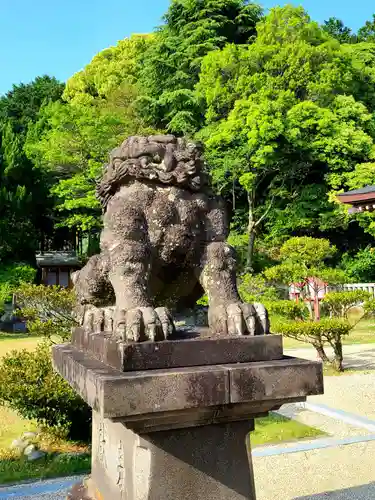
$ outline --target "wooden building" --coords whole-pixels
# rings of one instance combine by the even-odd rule
[[[338,195],[337,197],[339,201],[343,203],[352,206],[349,209],[349,213],[354,213],[366,211],[375,211],[375,186],[366,186],[366,187],[346,192]]]
[[[43,252],[36,254],[36,259],[37,265],[41,272],[41,283],[48,286],[57,285],[66,288],[71,288],[72,286],[71,274],[82,267],[81,262],[74,251],[50,251],[46,252]]]

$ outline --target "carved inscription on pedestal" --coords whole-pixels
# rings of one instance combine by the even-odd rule
[[[117,456],[117,462],[116,466],[117,474],[117,484],[121,491],[124,491],[125,487],[125,476],[124,457],[124,453],[123,444],[121,440],[118,445]]]
[[[98,434],[98,458],[100,462],[105,469],[107,468],[107,462],[106,458],[105,449],[107,441],[107,433],[105,425],[103,421],[101,420],[99,425]]]

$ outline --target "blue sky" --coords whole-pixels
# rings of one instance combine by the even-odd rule
[[[64,81],[87,64],[96,53],[132,33],[146,33],[158,25],[161,17],[168,7],[169,0],[66,0],[62,1],[40,0],[0,0],[0,95],[10,90],[13,83],[27,83],[39,75],[48,74]],[[375,11],[373,0],[297,0],[292,3],[303,5],[314,20],[321,22],[332,16],[339,17],[349,26],[356,30],[368,20]],[[266,8],[285,3],[270,0],[265,0],[262,5]]]

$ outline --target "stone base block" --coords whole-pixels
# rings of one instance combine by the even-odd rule
[[[238,405],[254,406],[241,419],[247,419],[250,415],[269,411],[291,401],[304,401],[307,395],[321,394],[323,390],[322,363],[285,357],[279,360],[244,363],[211,365],[193,367],[122,372],[92,357],[90,352],[82,351],[70,343],[53,347],[53,363],[55,368],[95,411],[100,411],[105,418],[140,419],[152,423],[153,418],[166,413],[208,409],[214,414],[210,417],[216,420],[216,408],[229,408],[229,412],[225,410],[226,417]]]
[[[283,358],[282,336],[278,335],[256,336],[234,336],[224,337],[213,335],[207,327],[192,331],[177,331],[168,341],[158,342],[124,343],[118,340],[112,334],[100,333],[90,333],[80,328],[74,328],[73,333],[72,344],[80,350],[87,351],[95,358],[105,364],[124,372],[131,371],[164,369],[234,363],[245,363],[257,361],[269,361]]]
[[[89,497],[98,500],[246,500],[255,500],[255,489],[251,461],[249,433],[253,428],[253,420],[220,424],[184,429],[138,434],[127,428],[122,422],[103,418],[97,412],[93,412],[93,452],[92,475],[89,484]]]

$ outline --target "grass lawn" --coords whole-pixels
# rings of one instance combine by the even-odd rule
[[[73,475],[90,471],[91,461],[88,446],[63,440],[57,439],[49,435],[42,435],[38,440],[39,447],[47,453],[45,457],[35,462],[29,462],[18,456],[16,452],[10,449],[12,441],[21,437],[24,432],[38,430],[36,422],[24,419],[14,411],[5,406],[0,406],[0,484],[12,483],[30,479],[37,479]],[[40,341],[40,338],[22,334],[14,334],[0,333],[0,358],[10,351],[24,349],[33,350]]]
[[[0,406],[0,457],[1,455],[1,450],[7,449],[11,446],[12,441],[18,438],[25,432],[31,431],[35,431],[37,427],[36,424],[28,420],[23,419],[15,412],[3,406]]]
[[[17,413],[6,407],[0,407],[0,484],[12,483],[32,479],[37,479],[73,475],[90,471],[91,461],[88,446],[55,438],[49,435],[43,435],[38,439],[38,443],[41,449],[47,453],[45,457],[40,460],[33,462],[29,462],[19,456],[17,452],[10,449],[10,446],[13,440],[21,437],[24,432],[37,430],[37,425],[33,422],[22,418]]]
[[[291,441],[325,436],[328,435],[319,429],[311,427],[294,420],[289,419],[281,415],[275,413],[271,413],[266,417],[255,419],[255,429],[251,434],[251,443],[252,447],[269,444],[276,444],[280,442]]]
[[[74,456],[69,456],[59,455],[55,453],[49,453],[43,458],[35,462],[31,462],[12,455],[6,456],[0,456],[0,485],[12,483],[17,483],[21,481],[35,479],[39,480],[49,478],[69,476],[89,472],[91,465],[91,459],[89,454]]]
[[[33,350],[40,341],[40,337],[27,335],[23,334],[12,334],[4,333],[0,332],[0,357],[9,352],[15,349],[20,350],[25,349],[29,350]]]
[[[41,449],[48,454],[40,460],[33,462],[29,462],[21,457],[14,451],[9,448],[13,440],[21,437],[24,432],[37,430],[37,425],[33,422],[22,418],[17,413],[6,407],[0,407],[0,484],[18,482],[24,480],[37,479],[73,475],[90,471],[91,461],[88,446],[55,438],[49,435],[43,435],[38,439],[38,443]]]

